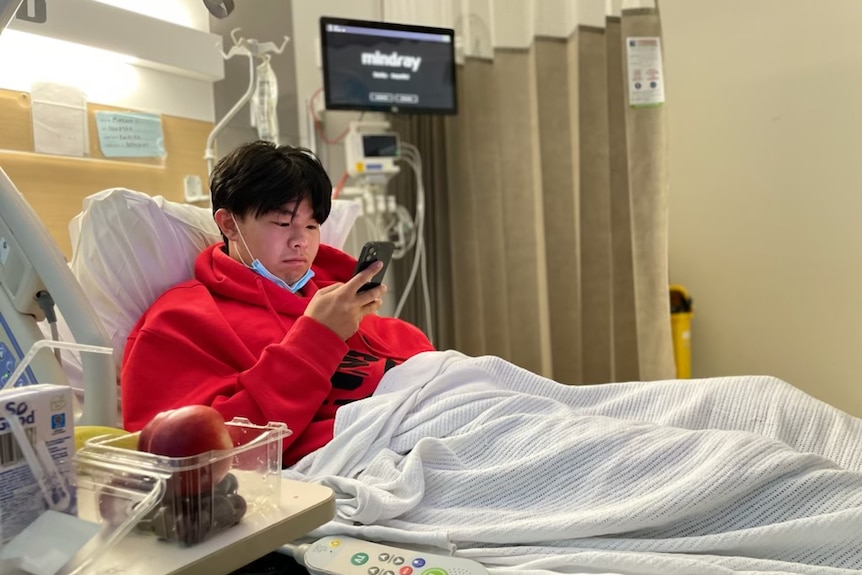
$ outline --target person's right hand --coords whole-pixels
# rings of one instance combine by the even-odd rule
[[[379,261],[373,263],[345,283],[337,283],[326,287],[320,290],[313,296],[306,309],[304,315],[312,318],[329,328],[338,335],[341,339],[346,340],[358,330],[361,319],[367,314],[376,312],[382,305],[382,297],[386,290],[386,286],[382,285],[357,294],[359,288],[372,279],[375,274],[382,268],[383,263]]]

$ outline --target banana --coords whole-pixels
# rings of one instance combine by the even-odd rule
[[[104,426],[88,426],[76,426],[74,430],[75,438],[75,450],[77,451],[84,446],[87,441],[95,437],[104,436],[111,436],[113,437],[126,436],[119,440],[112,442],[112,446],[133,450],[137,450],[137,436],[132,434],[122,429]]]

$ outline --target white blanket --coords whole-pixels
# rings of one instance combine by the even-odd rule
[[[436,546],[485,563],[493,573],[617,573],[621,574],[846,573],[862,571],[862,421],[847,415],[772,377],[743,377],[566,387],[493,357],[470,358],[454,352],[424,353],[389,371],[373,397],[340,408],[333,441],[285,472],[287,477],[326,484],[337,493],[337,518],[314,534],[344,533],[376,540]]]

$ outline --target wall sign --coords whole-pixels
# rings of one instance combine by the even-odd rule
[[[634,108],[661,106],[665,101],[661,44],[661,39],[657,37],[630,37],[626,39],[627,52],[629,105]]]
[[[96,116],[97,128],[100,146],[103,155],[108,158],[145,158],[164,158],[166,154],[163,135],[161,119],[158,115],[145,113],[97,111]]]

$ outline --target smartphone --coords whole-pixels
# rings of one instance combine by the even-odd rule
[[[358,293],[368,290],[381,285],[383,278],[391,260],[394,250],[394,243],[387,241],[370,241],[364,245],[359,256],[354,276],[376,261],[382,261],[383,265],[382,269],[374,275],[372,279],[359,288]]]

